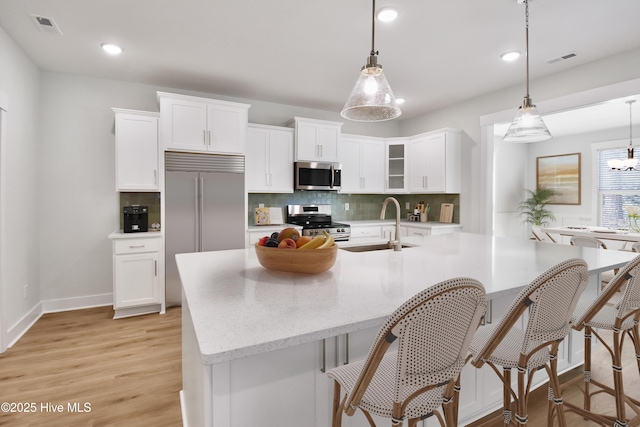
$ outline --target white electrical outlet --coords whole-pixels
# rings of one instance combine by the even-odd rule
[[[350,208],[349,203],[345,203],[344,206],[345,211],[349,211]]]
[[[29,294],[28,291],[28,284],[25,284],[23,288],[23,296],[25,300],[28,299]]]
[[[405,208],[408,210],[410,209],[410,202],[406,202]]]
[[[259,208],[264,208],[264,203],[259,203]]]

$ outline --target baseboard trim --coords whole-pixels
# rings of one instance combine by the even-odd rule
[[[7,348],[11,348],[37,321],[44,313],[42,301],[35,306],[27,313],[15,324],[7,331],[8,344]]]
[[[180,390],[179,394],[181,407],[181,411],[182,423],[183,427],[189,427],[188,425],[188,421],[186,415],[186,407],[184,399],[185,399],[184,394],[184,390]]]
[[[76,310],[102,306],[113,305],[113,294],[109,293],[107,294],[103,294],[86,296],[60,299],[50,300],[46,300],[42,302],[44,313],[51,313],[56,312]]]

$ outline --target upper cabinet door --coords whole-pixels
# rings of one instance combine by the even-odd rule
[[[460,182],[461,164],[460,160],[461,152],[461,132],[453,129],[447,129],[442,131],[436,131],[410,138],[408,145],[410,162],[409,191],[415,193],[460,193]]]
[[[249,105],[217,100],[170,94],[158,93],[158,97],[160,101],[163,149],[197,152],[211,152],[237,154],[244,154],[247,136],[248,114]]]
[[[158,191],[158,113],[140,112],[125,110],[113,109],[116,113],[115,124],[116,146],[116,191]]]
[[[384,141],[378,140],[368,140],[366,139],[362,141],[361,158],[361,172],[363,180],[363,187],[365,192],[370,193],[383,193],[385,185],[385,170],[384,166],[385,156],[385,146]]]
[[[339,162],[339,143],[341,139],[341,129],[342,123],[294,117],[295,129],[295,157],[296,161],[322,162]]]
[[[190,151],[206,151],[207,147],[207,107],[206,103],[180,99],[170,99],[161,105],[161,117],[164,133],[163,137],[165,141],[166,148]]]
[[[246,190],[251,193],[293,193],[293,129],[251,124],[248,130],[248,142],[245,159]]]

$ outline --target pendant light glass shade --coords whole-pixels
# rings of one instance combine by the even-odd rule
[[[525,100],[507,131],[503,139],[504,142],[519,143],[526,143],[546,141],[553,138],[541,117],[538,113],[536,107],[531,102],[529,98],[525,97]]]
[[[378,52],[374,50],[375,27],[375,0],[373,0],[372,23],[372,38],[370,55],[365,66],[362,67],[360,74],[352,91],[340,114],[346,119],[355,121],[368,122],[384,121],[396,118],[401,115],[401,111],[396,102],[395,97],[386,79],[382,70],[382,66],[377,63],[377,56]]]
[[[546,141],[552,138],[552,136],[531,100],[529,95],[529,21],[528,0],[524,0],[525,6],[525,20],[526,50],[526,93],[523,104],[519,109],[513,121],[503,139],[504,142],[527,143]]]
[[[397,105],[395,97],[385,77],[381,66],[375,63],[375,57],[370,57],[369,61],[362,69],[350,96],[345,104],[341,113],[341,116],[349,120],[366,122],[391,120],[401,115],[401,111]]]

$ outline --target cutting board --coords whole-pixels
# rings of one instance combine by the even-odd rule
[[[451,223],[452,221],[453,216],[454,204],[448,203],[442,203],[441,206],[439,222],[444,223]]]

